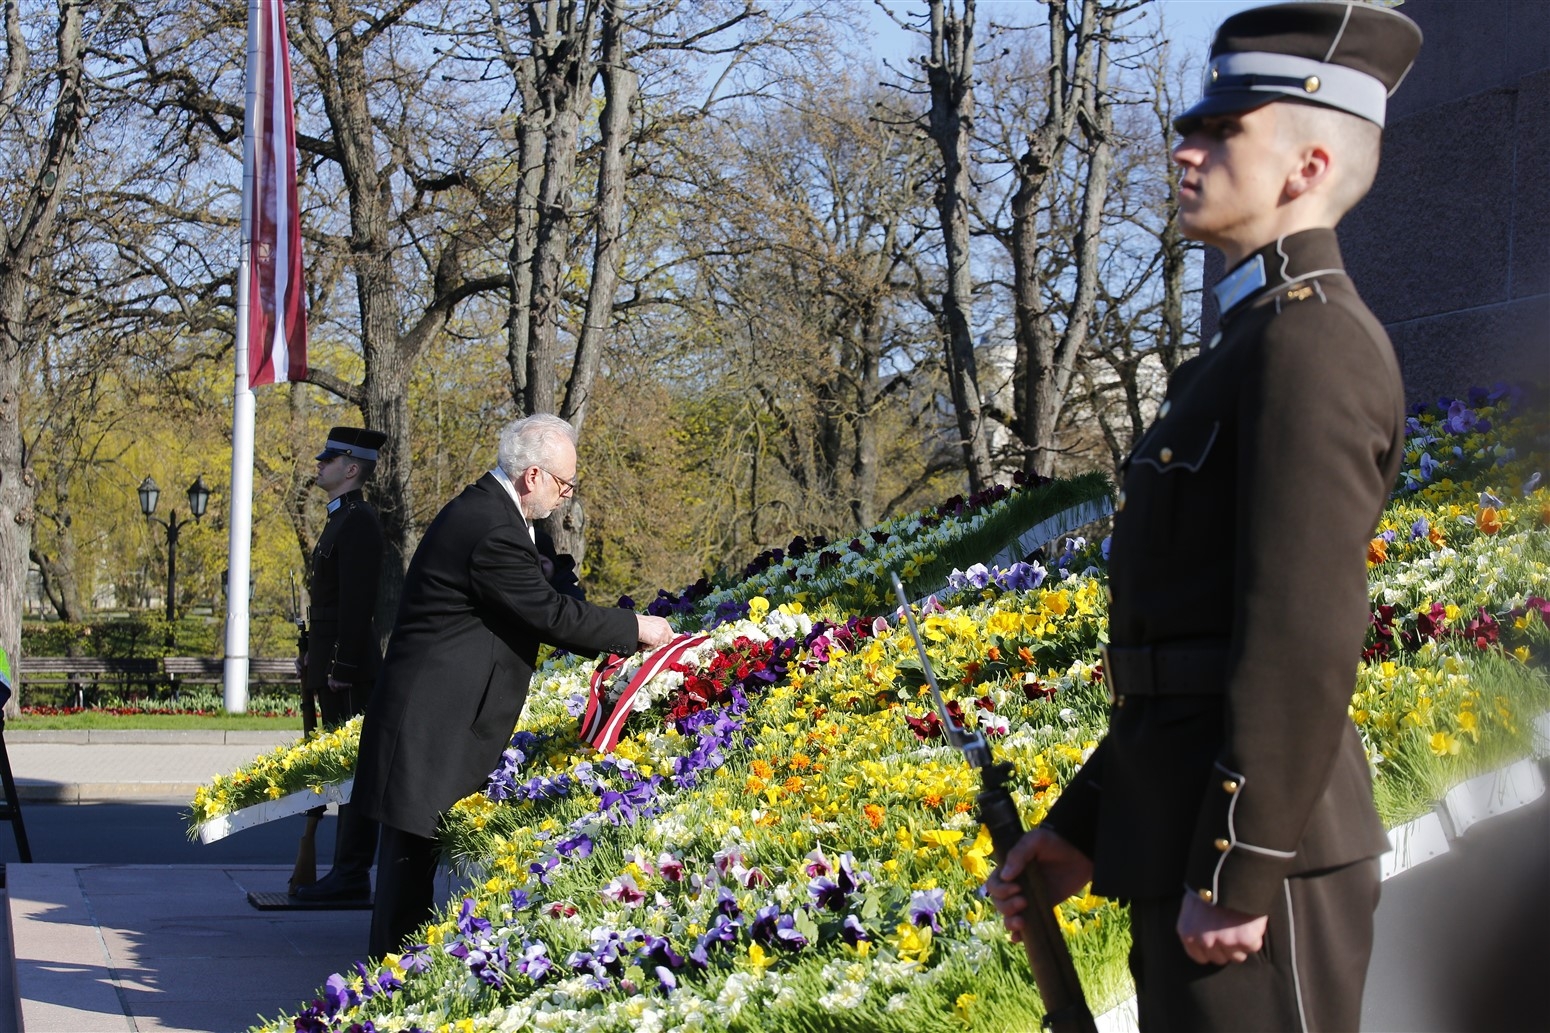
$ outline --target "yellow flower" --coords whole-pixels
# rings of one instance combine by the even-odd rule
[[[902,923],[897,926],[895,945],[900,958],[923,964],[927,961],[931,952],[932,933],[930,927],[917,927],[908,923]]]
[[[977,999],[976,995],[969,993],[962,993],[956,998],[954,1010],[956,1018],[967,1028],[971,1025],[971,1008]]]
[[[759,944],[754,943],[749,945],[749,962],[754,971],[761,973],[775,963],[777,959],[773,954],[767,954]]]
[[[1462,745],[1453,735],[1444,731],[1438,731],[1431,736],[1429,742],[1430,748],[1433,753],[1440,757],[1456,755],[1460,752]]]
[[[955,844],[965,837],[963,830],[941,829],[923,831],[919,838],[924,842],[945,848],[956,856]]]
[[[977,882],[982,882],[987,878],[990,871],[990,865],[987,860],[993,848],[988,829],[982,825],[979,833],[972,845],[961,855],[960,862],[968,874]]]
[[[761,623],[768,614],[770,607],[769,600],[762,596],[755,596],[749,600],[749,619],[756,623]]]

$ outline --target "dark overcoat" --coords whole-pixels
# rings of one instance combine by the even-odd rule
[[[498,764],[522,710],[541,642],[584,653],[634,651],[638,640],[637,617],[629,610],[600,607],[558,593],[544,577],[538,551],[514,499],[491,474],[487,474],[444,507],[427,530],[411,561],[382,670],[362,727],[359,758],[351,802],[382,823],[422,837],[434,837],[439,816],[460,798],[478,790]]]
[[[1281,238],[1229,274],[1220,335],[1176,371],[1161,411],[1128,460],[1111,540],[1110,671],[1115,699],[1108,733],[1050,813],[1046,822],[1095,861],[1093,892],[1124,899],[1186,893],[1251,914],[1269,913],[1286,877],[1372,858],[1389,848],[1374,808],[1368,762],[1348,710],[1368,618],[1366,550],[1403,456],[1404,394],[1393,347],[1346,277],[1333,231],[1313,230]]]

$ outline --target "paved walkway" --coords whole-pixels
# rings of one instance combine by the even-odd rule
[[[370,911],[257,911],[248,904],[247,892],[284,892],[290,867],[92,866],[38,864],[6,866],[18,1026],[28,1033],[122,1033],[126,1030],[235,1033],[311,998],[329,973],[342,970],[358,956],[368,934]]]
[[[300,733],[263,731],[125,731],[93,730],[52,732],[7,730],[3,737],[22,801],[72,803],[153,798],[191,798],[196,788],[218,774],[227,773],[284,742],[298,738]]]

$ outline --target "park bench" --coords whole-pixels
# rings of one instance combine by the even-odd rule
[[[165,672],[174,679],[174,684],[218,684],[224,680],[224,659],[217,657],[165,657],[163,663]],[[289,657],[250,657],[248,663],[248,684],[276,684],[293,683],[297,681],[294,658]]]
[[[124,691],[133,686],[155,687],[162,679],[161,661],[154,658],[47,657],[22,655],[19,665],[19,681],[23,691],[63,690],[76,708],[86,706],[88,698],[105,686]]]

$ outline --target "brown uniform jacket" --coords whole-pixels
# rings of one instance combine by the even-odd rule
[[[309,688],[326,693],[329,676],[346,683],[370,683],[380,664],[380,648],[373,621],[385,543],[377,513],[357,489],[339,496],[314,549],[309,593],[311,621],[306,672]]]
[[[1283,238],[1250,257],[1223,280],[1222,333],[1177,370],[1157,418],[1128,459],[1111,542],[1110,648],[1129,662],[1109,665],[1115,702],[1108,734],[1045,821],[1095,861],[1094,892],[1124,898],[1171,896],[1183,890],[1243,912],[1266,914],[1288,875],[1342,865],[1384,853],[1389,843],[1374,808],[1367,759],[1347,711],[1368,618],[1366,548],[1403,457],[1403,385],[1390,342],[1345,275],[1334,232],[1315,229]],[[1125,697],[1127,676],[1152,681],[1158,694]]]

